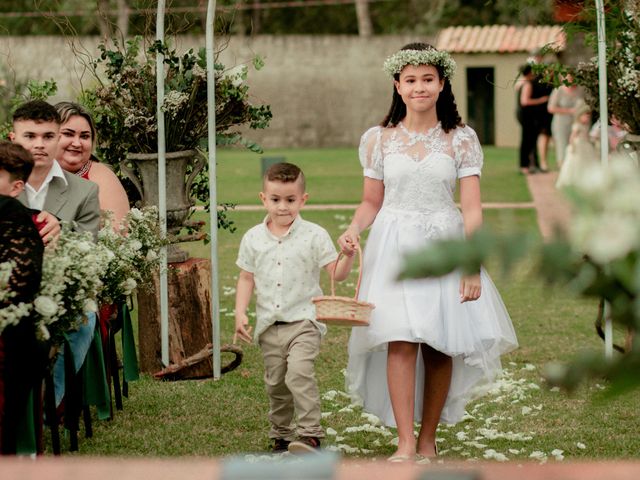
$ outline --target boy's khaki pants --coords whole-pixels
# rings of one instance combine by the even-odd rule
[[[265,370],[264,378],[270,402],[269,419],[271,423],[270,438],[282,438],[292,441],[296,436],[315,437],[325,437],[320,425],[321,415],[319,392],[315,376],[314,364],[320,348],[321,336],[319,330],[311,321],[304,320],[295,322],[274,324],[261,334],[259,342],[263,355]],[[294,411],[297,415],[297,430],[293,425]]]

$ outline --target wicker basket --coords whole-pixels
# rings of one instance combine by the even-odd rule
[[[316,297],[312,299],[316,307],[316,319],[328,325],[349,326],[368,326],[371,312],[376,307],[372,304],[367,302],[357,300],[362,276],[362,252],[358,245],[359,267],[359,274],[354,298],[335,295],[335,270],[342,253],[340,253],[331,273],[331,295]]]

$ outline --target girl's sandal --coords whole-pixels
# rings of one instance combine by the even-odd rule
[[[406,455],[392,455],[391,457],[387,458],[387,462],[392,463],[405,463],[409,462],[415,458],[414,456]]]
[[[435,446],[435,455],[433,456],[427,456],[420,454],[416,454],[416,459],[415,463],[418,465],[427,465],[432,463],[432,460],[435,460],[438,456],[438,452],[437,443]]]

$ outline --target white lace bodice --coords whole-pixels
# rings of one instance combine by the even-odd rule
[[[370,129],[362,136],[359,151],[360,160],[364,170],[364,175],[384,182],[385,190],[383,206],[379,216],[400,216],[403,223],[420,227],[428,238],[462,234],[462,219],[453,199],[458,178],[480,174],[483,161],[482,149],[473,129],[467,126],[455,128],[446,134],[439,123],[426,133],[409,132],[401,122],[397,127],[387,128],[377,126]]]

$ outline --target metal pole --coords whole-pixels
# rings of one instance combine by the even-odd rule
[[[209,0],[208,4],[206,26],[206,51],[207,73],[208,121],[208,149],[209,171],[210,232],[211,287],[211,309],[213,356],[213,376],[216,381],[221,377],[220,347],[221,342],[220,335],[218,271],[218,258],[217,253],[218,245],[217,226],[218,222],[217,214],[216,163],[216,127],[215,104],[214,31],[216,0]]]
[[[158,132],[158,204],[160,223],[160,230],[162,238],[166,238],[167,234],[166,199],[166,162],[165,125],[165,119],[163,110],[164,96],[164,57],[163,53],[156,53],[157,112]],[[162,362],[165,367],[169,365],[169,343],[168,310],[167,252],[166,246],[161,249],[160,284],[160,316],[161,356]],[[157,8],[156,39],[164,43],[164,22],[165,0],[159,0]]]
[[[595,0],[597,14],[598,62],[599,86],[600,135],[600,150],[601,162],[604,166],[608,164],[609,143],[608,138],[608,117],[607,94],[607,71],[606,48],[605,14],[603,0]],[[613,355],[613,334],[612,321],[609,314],[610,308],[605,302],[604,318],[605,322],[604,335],[605,333],[605,356],[610,359]]]

